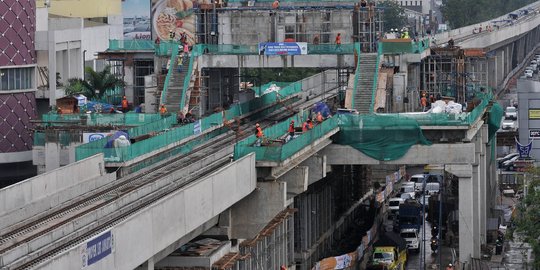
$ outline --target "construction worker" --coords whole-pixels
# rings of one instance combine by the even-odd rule
[[[309,129],[307,121],[303,123],[302,128],[302,132],[307,132]]]
[[[165,116],[163,115],[167,114],[167,110],[164,104],[161,104],[160,109],[159,111],[162,116]]]
[[[284,265],[283,264],[280,268],[280,270],[287,270],[287,267]]]
[[[278,9],[280,4],[279,5],[279,0],[275,0],[272,4],[272,8],[274,9]]]
[[[127,96],[123,96],[123,98],[121,102],[122,111],[125,113],[129,110],[128,109],[129,104],[126,97]]]
[[[259,124],[257,122],[256,127],[256,131],[255,129],[256,134],[255,134],[257,139],[255,143],[255,146],[260,148],[262,140],[264,136],[264,134]]]
[[[337,50],[341,51],[341,33],[338,33],[335,39],[335,43],[336,45],[335,49],[337,52]]]
[[[446,270],[454,270],[453,264],[449,263],[451,264],[447,264],[449,265],[446,267]]]
[[[312,121],[310,117],[307,121],[308,127],[309,130],[313,129],[314,126]]]
[[[323,122],[324,120],[322,115],[321,112],[318,112],[316,118],[317,123],[319,124]]]
[[[422,112],[425,112],[427,107],[427,99],[425,95],[425,94],[426,93],[422,94],[422,98],[420,100],[421,105],[422,109]]]
[[[288,130],[289,135],[287,141],[292,140],[294,137],[295,133],[294,120],[291,120]]]

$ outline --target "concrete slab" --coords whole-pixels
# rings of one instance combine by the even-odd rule
[[[474,143],[457,143],[455,144],[434,144],[430,146],[420,145],[413,145],[403,157],[397,160],[389,161],[382,161],[376,160],[366,155],[350,146],[344,145],[331,144],[319,153],[327,156],[327,165],[372,165],[393,164],[398,165],[402,164],[413,165],[438,164],[469,164],[474,162]]]

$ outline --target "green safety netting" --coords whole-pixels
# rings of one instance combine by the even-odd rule
[[[426,38],[415,42],[411,40],[405,39],[395,39],[391,41],[393,42],[387,41],[383,41],[379,43],[380,49],[383,54],[391,54],[414,53],[421,53],[429,47],[430,43],[430,39]]]
[[[127,132],[130,137],[134,137],[143,135],[148,134],[152,132],[158,132],[169,128],[176,123],[176,115],[171,115],[154,122],[149,123],[128,129]],[[75,151],[76,155],[76,160],[80,160],[105,151],[104,147],[108,140],[108,138],[93,141],[76,147]]]
[[[161,41],[158,46],[156,43],[155,47],[155,51],[156,55],[163,56],[168,56],[172,54],[174,48],[179,49],[179,43],[174,41]]]
[[[321,138],[326,134],[338,127],[338,118],[329,118],[319,125],[317,125],[312,129],[300,135],[296,138],[285,143],[277,142],[268,146],[260,147],[253,146],[257,138],[253,135],[239,142],[235,146],[234,154],[235,160],[252,152],[256,152],[256,160],[260,160],[280,162],[285,160],[312,143]],[[291,120],[295,120],[295,126],[302,126],[302,123],[307,120],[309,111],[302,114],[298,114],[284,121],[263,130],[263,132],[266,138],[273,140],[283,139],[287,137],[289,124]]]
[[[145,130],[140,127],[128,130],[128,134],[132,137],[159,131],[161,131],[160,134],[136,143],[122,149],[104,148],[107,139],[91,142],[80,146],[76,148],[76,156],[78,160],[100,153],[104,153],[106,160],[112,162],[123,162],[131,160],[142,155],[180,141],[193,135],[205,131],[222,124],[224,120],[229,120],[246,113],[259,109],[268,108],[260,113],[266,113],[276,109],[274,106],[268,107],[280,98],[286,97],[300,92],[302,88],[301,82],[296,82],[289,85],[279,91],[279,95],[275,92],[268,93],[259,98],[240,104],[234,105],[230,109],[223,112],[218,112],[203,118],[199,121],[171,129],[169,129],[176,121],[175,116],[171,116],[159,121],[145,125]],[[186,151],[199,144],[198,143],[190,142],[180,147]],[[168,125],[163,125],[165,121]],[[221,134],[219,132],[211,134]],[[197,142],[203,142],[202,141],[198,139]],[[206,134],[204,137],[210,136]]]
[[[494,137],[496,133],[499,129],[501,124],[501,120],[504,114],[504,111],[502,107],[496,102],[495,101],[489,111],[488,124],[488,128],[489,140],[491,141]]]
[[[109,40],[109,46],[108,50],[114,51],[119,50],[155,50],[155,46],[153,41],[151,40],[142,40],[138,39],[136,40]]]
[[[52,130],[48,132],[44,130],[35,130],[33,138],[33,146],[45,146],[46,141],[58,143],[62,146],[68,146],[72,143],[80,144],[80,134],[76,133],[73,133],[68,130],[62,131],[58,131]]]
[[[382,115],[372,114],[370,115],[339,115],[339,123],[340,131],[333,142],[344,145],[349,145],[367,155],[378,160],[393,160],[401,158],[408,150],[412,146],[416,144],[430,145],[431,144],[423,135],[420,127],[417,122],[413,119],[396,115]]]
[[[154,122],[162,118],[159,114],[148,114],[130,112],[123,114],[101,114],[97,113],[87,114],[64,114],[48,113],[43,115],[42,118],[43,123],[47,125],[71,125],[76,124],[80,125],[95,126],[122,125],[129,126],[140,125],[151,122]]]
[[[279,84],[289,84],[277,92],[271,92],[263,95],[258,98],[239,104],[233,106],[225,112],[225,119],[229,120],[249,112],[259,109],[261,109],[268,105],[278,101],[289,96],[302,92],[302,82],[289,83],[277,82]]]
[[[264,84],[260,86],[256,86],[251,89],[255,92],[255,96],[258,97],[263,95],[265,90],[266,90],[273,85],[274,85],[280,88],[283,88],[292,83],[290,82],[281,82],[271,81],[271,82]]]
[[[174,68],[175,70],[174,64],[179,51],[179,50],[178,46],[173,46],[170,61],[169,67],[164,83],[163,90],[161,94],[160,104],[164,104],[166,103],[166,99],[168,88],[172,75]],[[191,76],[186,76],[187,79]]]

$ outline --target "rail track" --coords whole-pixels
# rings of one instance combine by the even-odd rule
[[[77,199],[69,202],[57,209],[33,220],[16,224],[9,227],[0,232],[0,254],[4,255],[19,248],[24,248],[23,245],[46,235],[56,230],[69,228],[71,224],[77,222],[80,226],[71,228],[71,231],[61,238],[55,240],[51,243],[28,251],[26,256],[10,261],[0,261],[6,269],[27,269],[37,265],[76,244],[113,226],[139,210],[174,192],[188,184],[209,174],[230,162],[230,156],[233,152],[235,141],[249,136],[251,132],[235,136],[235,131],[228,131],[196,146],[191,152],[160,162],[156,165],[128,175],[117,182],[92,191]],[[309,103],[302,100],[296,101],[290,106],[281,108],[263,119],[250,120],[246,118],[246,122],[237,127],[237,130],[251,130],[257,121],[263,127],[270,126],[275,122],[289,117],[295,113],[290,107],[306,107],[314,103],[313,97]],[[89,217],[100,208],[103,216],[94,218],[100,220],[90,220]],[[211,161],[207,156],[212,153],[219,156]],[[181,176],[173,175],[178,171],[186,172],[186,168],[188,173]],[[203,165],[199,168],[189,168],[198,162]],[[192,140],[204,140],[204,137],[197,137]],[[326,98],[334,97],[327,94]]]

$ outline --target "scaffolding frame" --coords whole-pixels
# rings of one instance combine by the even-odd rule
[[[422,64],[420,91],[424,91],[429,98],[430,95],[453,98],[456,102],[463,104],[470,101],[474,96],[474,90],[476,85],[488,85],[488,63],[487,58],[484,54],[474,55],[473,56],[467,55],[467,51],[457,47],[455,48],[440,48],[432,49],[432,54],[425,59]]]

